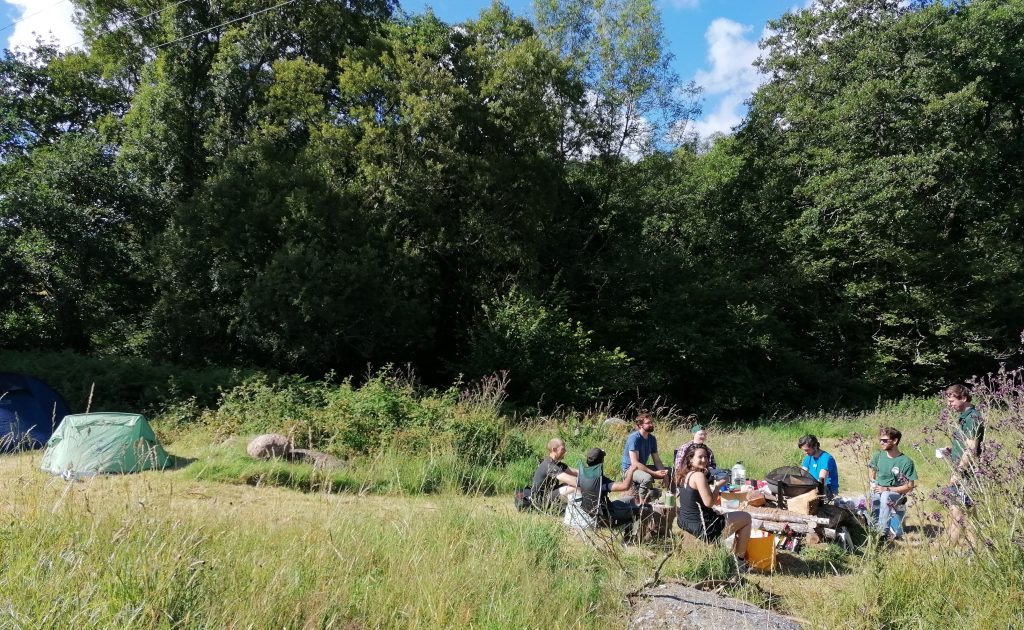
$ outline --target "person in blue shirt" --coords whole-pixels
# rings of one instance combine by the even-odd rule
[[[636,495],[640,503],[645,503],[651,499],[655,499],[660,493],[653,487],[655,480],[663,479],[668,475],[668,470],[663,464],[658,453],[657,441],[654,435],[654,423],[653,418],[648,412],[641,412],[635,420],[637,430],[628,436],[624,450],[621,466],[624,475],[631,468],[635,469],[632,476],[632,494]]]
[[[839,477],[837,465],[833,457],[821,449],[819,441],[816,436],[808,434],[799,439],[798,444],[805,455],[801,464],[802,468],[808,472],[823,485],[826,497],[830,499],[836,496],[839,490]]]

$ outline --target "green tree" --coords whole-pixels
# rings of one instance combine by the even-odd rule
[[[806,281],[817,288],[811,300],[822,306],[808,331],[832,349],[836,366],[888,394],[929,386],[992,360],[1019,334],[1020,284],[1022,279],[1021,206],[1022,92],[1020,88],[1024,4],[983,1],[910,7],[894,1],[862,0],[855,2],[824,2],[815,10],[788,14],[774,24],[764,69],[773,79],[756,94],[749,122],[740,137],[755,148],[751,165],[765,174],[760,193],[766,214],[786,217],[780,238]]]

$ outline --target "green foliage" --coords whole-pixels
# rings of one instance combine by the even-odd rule
[[[1007,194],[1022,178],[1018,160],[1021,144],[1020,96],[1006,93],[1004,76],[1018,77],[1021,25],[1024,21],[1019,3],[976,2],[954,7],[939,2],[915,10],[894,2],[865,0],[851,3],[824,3],[820,10],[788,14],[776,22],[764,68],[775,77],[755,97],[749,125],[740,136],[759,148],[750,165],[764,171],[765,210],[784,213],[780,244],[788,251],[818,307],[811,334],[831,341],[835,364],[887,393],[941,383],[954,363],[969,371],[1008,343],[1007,309],[1020,311],[1012,298],[992,298],[1019,284],[1023,272],[1019,230],[1007,229],[1006,221],[1017,222],[1021,207],[1018,195]]]
[[[620,348],[609,350],[594,345],[591,331],[584,328],[582,322],[575,321],[560,307],[550,308],[516,288],[512,288],[506,295],[500,296],[483,305],[480,322],[470,331],[468,357],[461,370],[472,376],[478,376],[496,368],[507,371],[514,384],[521,374],[527,380],[517,397],[541,404],[547,395],[555,401],[580,404],[597,399],[629,384],[627,378],[630,359]]]
[[[826,1],[782,16],[770,31],[762,67],[766,77],[738,134],[705,145],[684,136],[699,89],[674,77],[658,10],[653,0],[537,0],[533,23],[497,3],[458,27],[431,14],[394,16],[391,0],[299,1],[270,9],[251,1],[201,6],[136,0],[80,1],[85,51],[64,53],[48,45],[0,59],[0,336],[14,349],[70,349],[97,356],[139,357],[189,365],[255,365],[308,376],[361,374],[366,365],[412,364],[429,384],[450,383],[459,369],[476,376],[511,370],[513,403],[588,405],[621,390],[640,400],[665,396],[689,409],[732,417],[813,407],[856,407],[930,390],[1015,355],[1024,272],[1021,68],[1024,15],[1020,2]],[[408,444],[424,444],[433,421],[386,422],[410,412],[369,410],[365,425],[351,424],[347,439],[364,451],[396,431]],[[296,419],[315,443],[337,428],[323,410]],[[182,419],[196,415],[204,400],[177,410]]]
[[[531,456],[534,451],[519,433],[512,430],[511,419],[498,413],[494,407],[471,396],[461,396],[455,387],[441,393],[415,385],[407,376],[385,367],[358,387],[347,380],[338,385],[326,380],[312,383],[300,378],[283,378],[272,381],[263,375],[250,378],[224,393],[217,407],[203,412],[199,421],[221,436],[275,432],[290,436],[298,446],[330,451],[340,455],[377,455],[388,450],[403,453],[439,452],[448,453],[462,464],[456,469],[467,471],[466,479],[478,479],[480,472],[473,469],[501,467]],[[422,482],[433,486],[436,480]]]
[[[55,352],[21,352],[5,350],[0,352],[0,363],[5,370],[29,374],[44,380],[63,396],[74,413],[84,412],[92,394],[91,411],[141,412],[152,418],[158,414],[171,413],[177,418],[176,424],[187,425],[194,421],[202,409],[217,405],[222,391],[231,389],[253,379],[268,381],[276,377],[271,373],[261,373],[253,369],[246,370],[208,367],[201,370],[191,369],[134,358],[101,357],[86,357],[69,351]]]

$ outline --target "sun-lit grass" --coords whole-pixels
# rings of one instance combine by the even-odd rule
[[[466,463],[443,442],[418,452],[392,448],[350,457],[339,470],[321,473],[304,464],[253,461],[244,454],[248,436],[224,437],[204,426],[164,433],[168,449],[182,463],[177,470],[100,478],[72,484],[38,471],[39,452],[0,457],[0,626],[76,628],[489,627],[623,627],[628,615],[627,594],[648,579],[667,551],[674,553],[662,569],[662,578],[692,581],[730,576],[730,560],[725,548],[681,541],[650,545],[586,544],[567,534],[558,519],[513,511],[510,490],[527,484],[547,438],[560,434],[570,439],[567,461],[574,465],[590,445],[608,450],[608,476],[617,477],[623,437],[622,428],[574,430],[554,422],[522,428],[520,437],[536,449],[536,455],[498,467]],[[905,449],[917,463],[921,480],[907,522],[915,531],[894,550],[869,549],[851,556],[830,545],[787,555],[775,575],[755,575],[731,594],[806,621],[811,627],[1023,627],[1021,523],[1005,527],[1005,514],[1021,514],[1010,496],[986,498],[988,542],[967,560],[954,550],[928,545],[936,525],[927,516],[941,510],[928,493],[948,480],[946,464],[932,456],[923,431],[938,410],[934,401],[910,401],[865,414],[841,416],[813,415],[744,427],[710,425],[710,441],[723,468],[741,459],[752,478],[801,459],[795,440],[814,432],[839,463],[844,495],[866,492],[866,457],[880,424],[903,429]],[[685,429],[662,426],[657,433],[665,459],[690,436]],[[838,443],[856,433],[870,437],[856,449]]]
[[[565,545],[559,522],[542,516],[522,516],[497,502],[456,496],[397,499],[347,494],[309,493],[191,481],[176,473],[100,478],[72,485],[34,470],[30,455],[2,460],[4,505],[0,621],[1,626],[88,628],[137,627],[268,628],[299,627],[431,627],[480,626],[491,627],[620,626],[625,612],[623,596],[629,578],[591,547]]]

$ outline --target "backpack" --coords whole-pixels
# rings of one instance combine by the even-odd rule
[[[521,512],[529,510],[532,506],[532,487],[527,486],[516,490],[514,496],[514,504],[517,510]]]

